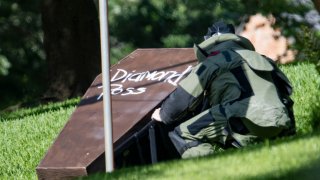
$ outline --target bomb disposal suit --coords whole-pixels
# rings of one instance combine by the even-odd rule
[[[165,124],[179,123],[169,135],[170,138],[176,148],[183,158],[207,155],[213,153],[216,145],[241,147],[265,138],[273,138],[292,133],[295,131],[295,126],[292,109],[293,103],[289,96],[292,94],[292,88],[288,79],[277,67],[272,60],[255,52],[254,48],[250,41],[243,37],[231,33],[228,33],[217,36],[213,36],[204,41],[200,44],[194,46],[195,54],[199,62],[188,76],[179,83],[175,91],[162,103],[159,115]]]

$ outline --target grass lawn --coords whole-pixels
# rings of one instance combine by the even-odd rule
[[[94,180],[107,179],[178,179],[224,179],[298,179],[320,179],[320,134],[316,133],[312,135],[304,135],[299,137],[282,139],[274,142],[267,142],[257,145],[252,146],[239,150],[231,150],[218,154],[205,157],[185,160],[178,160],[156,164],[157,165],[130,168],[119,170],[109,174],[97,174],[79,179],[90,179]]]
[[[159,163],[155,165],[127,168],[119,170],[109,174],[99,174],[90,176],[83,179],[316,179],[320,179],[320,114],[319,110],[320,106],[320,78],[313,64],[305,63],[297,63],[299,64],[282,66],[281,69],[287,74],[293,85],[294,89],[293,98],[295,102],[294,110],[296,118],[298,134],[293,137],[289,137],[255,145],[238,150],[230,150],[211,156],[186,160],[178,160]],[[58,134],[74,110],[80,99],[73,99],[60,103],[51,104],[30,109],[23,109],[10,113],[0,113],[0,131],[1,135],[0,140],[0,179],[37,179],[35,169]]]
[[[58,103],[31,109],[25,109],[9,114],[1,114],[0,117],[0,153],[0,180],[7,179],[37,179],[35,169],[54,140],[74,110],[77,103],[78,103],[79,99],[74,99],[62,103]]]

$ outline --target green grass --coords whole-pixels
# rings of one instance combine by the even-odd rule
[[[317,134],[304,136],[297,138],[289,138],[278,140],[274,142],[268,142],[238,150],[231,150],[215,155],[199,158],[184,160],[178,160],[161,163],[150,166],[136,167],[119,170],[109,174],[97,174],[87,177],[78,179],[90,179],[94,180],[107,179],[186,179],[224,179],[298,179],[313,179],[320,178],[320,133]]]
[[[31,109],[25,109],[8,114],[0,114],[0,135],[1,133],[0,142],[0,179],[37,179],[35,169],[51,144],[68,119],[71,114],[74,110],[79,99],[74,99],[62,103],[58,103]]]
[[[320,115],[319,111],[320,107],[320,78],[319,74],[316,70],[314,64],[306,63],[298,63],[297,65],[293,65],[283,66],[281,68],[291,81],[294,88],[293,98],[295,102],[294,108],[295,118],[296,116],[297,129],[299,134],[303,134],[308,133],[320,128]]]
[[[313,64],[305,63],[297,63],[299,64],[282,66],[281,68],[288,76],[294,87],[294,91],[293,98],[295,102],[294,110],[296,118],[298,134],[294,136],[250,146],[239,150],[230,150],[211,156],[186,160],[179,160],[164,162],[155,165],[127,168],[119,170],[109,174],[99,174],[90,176],[84,179],[313,179],[320,178],[320,130],[320,114],[319,110],[320,106],[320,78]],[[58,134],[74,110],[80,99],[73,99],[61,103],[57,103],[30,109],[23,109],[10,113],[1,113],[0,116],[0,163],[0,179],[37,179],[35,169]]]

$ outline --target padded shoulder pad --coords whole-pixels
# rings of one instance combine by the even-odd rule
[[[253,51],[247,50],[233,50],[242,57],[248,64],[252,69],[260,71],[273,71],[274,69],[274,68],[271,64],[266,58],[259,54]]]

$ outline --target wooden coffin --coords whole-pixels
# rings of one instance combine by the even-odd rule
[[[192,66],[197,62],[192,48],[165,48],[161,49],[137,49],[113,66],[110,68],[112,111],[113,137],[115,160],[115,168],[124,167],[125,149],[129,148],[133,141],[143,148],[146,141],[138,138],[132,138],[138,136],[141,131],[150,121],[150,117],[154,109],[159,106],[164,99],[175,89],[177,83],[190,71]],[[98,75],[82,98],[79,104],[62,130],[36,169],[37,173],[39,179],[65,179],[87,175],[94,172],[104,170],[105,165],[104,156],[104,139],[103,110],[102,77]],[[131,158],[134,157],[141,160],[141,149],[139,146],[137,150],[132,150]],[[140,156],[135,155],[139,150]],[[132,164],[139,161],[132,160]]]

